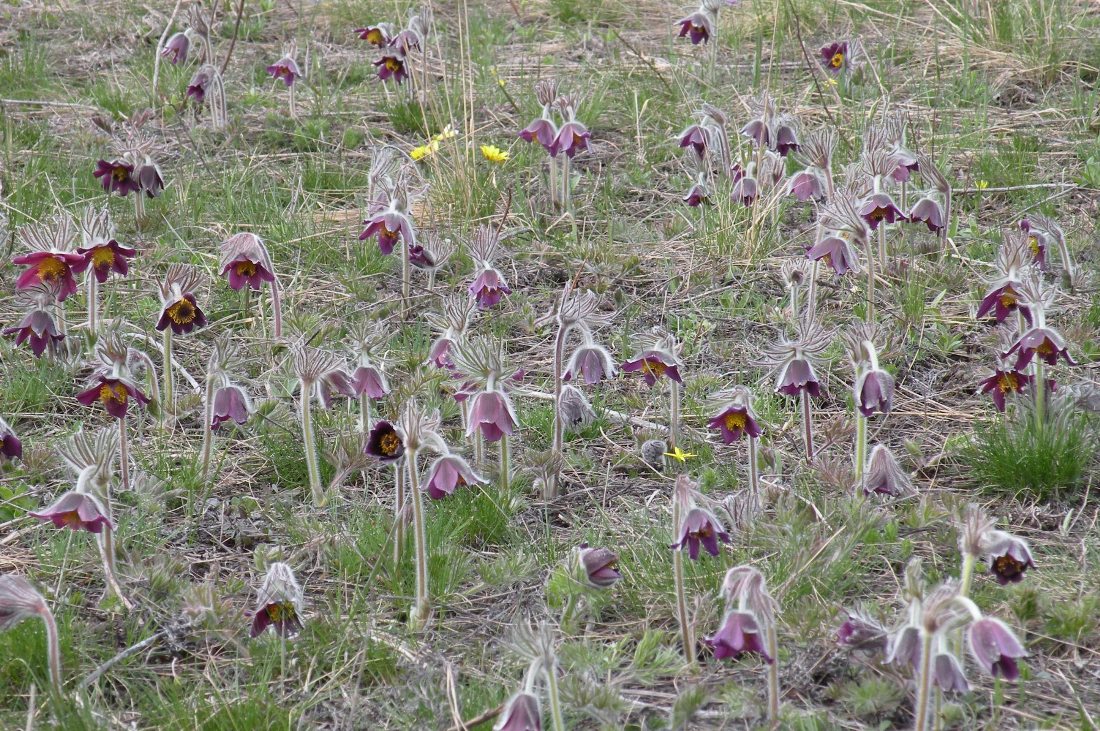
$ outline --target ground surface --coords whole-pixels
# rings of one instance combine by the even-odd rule
[[[112,423],[73,399],[87,373],[83,358],[37,360],[6,337],[0,344],[0,413],[24,438],[24,460],[0,473],[0,571],[25,573],[45,592],[59,619],[66,684],[72,693],[91,669],[161,629],[181,626],[188,606],[210,605],[211,614],[115,665],[60,717],[65,728],[446,728],[496,707],[519,687],[524,665],[504,649],[517,616],[554,617],[544,597],[548,574],[582,541],[617,551],[623,578],[560,645],[567,723],[572,728],[749,728],[764,726],[765,673],[759,662],[705,659],[697,672],[682,670],[672,589],[668,500],[675,471],[688,470],[717,500],[745,485],[745,446],[722,447],[706,429],[706,396],[736,383],[754,387],[768,456],[784,470],[762,513],[738,528],[722,556],[687,566],[698,635],[712,633],[722,612],[715,594],[725,569],[747,561],[763,571],[779,603],[784,728],[905,728],[912,722],[912,684],[903,673],[837,648],[834,634],[846,608],[861,604],[892,623],[905,562],[920,555],[930,581],[959,574],[956,514],[975,501],[1032,544],[1038,566],[1019,584],[1001,588],[980,568],[972,594],[981,608],[1015,626],[1031,654],[1021,683],[996,683],[972,670],[973,689],[948,710],[955,728],[1093,728],[1100,715],[1100,531],[1089,446],[1073,485],[1040,498],[976,478],[968,442],[998,416],[976,384],[988,374],[998,335],[973,317],[1002,229],[1037,211],[1059,220],[1083,272],[1095,271],[1100,189],[1100,10],[1093,3],[1051,0],[746,3],[721,12],[716,55],[674,37],[674,21],[694,8],[673,3],[559,0],[436,4],[427,109],[374,79],[373,52],[351,29],[407,17],[405,3],[246,1],[227,72],[228,130],[219,134],[185,105],[184,92],[197,64],[160,66],[159,98],[150,97],[156,47],[173,2],[15,3],[0,4],[3,208],[13,235],[0,243],[0,325],[18,322],[14,229],[52,214],[58,202],[74,213],[105,198],[91,171],[111,145],[94,116],[118,123],[147,107],[167,190],[147,205],[151,222],[135,232],[130,198],[110,200],[121,241],[140,249],[130,277],[106,285],[105,311],[146,333],[156,363],[157,284],[170,262],[195,263],[210,275],[198,292],[211,325],[175,342],[180,365],[200,381],[215,337],[231,337],[246,355],[238,370],[260,413],[216,438],[217,478],[205,485],[194,468],[201,442],[200,394],[181,381],[179,424],[167,431],[145,415],[131,420],[136,490],[116,496],[120,577],[135,610],[105,602],[98,554],[88,534],[55,530],[25,516],[72,486],[53,446],[82,423],[87,430]],[[386,322],[391,383],[404,384],[426,356],[432,334],[421,316],[443,292],[464,293],[473,265],[461,250],[439,275],[434,290],[414,271],[415,316],[400,317],[398,260],[358,240],[372,143],[412,150],[449,124],[460,133],[419,164],[431,191],[416,207],[416,225],[459,241],[510,206],[504,271],[514,291],[473,329],[505,340],[513,364],[528,371],[522,390],[549,393],[552,333],[533,327],[571,277],[598,293],[613,319],[599,337],[623,360],[636,350],[631,335],[661,325],[683,342],[685,464],[658,475],[636,457],[645,431],[602,417],[567,441],[564,496],[542,503],[526,470],[550,445],[552,412],[547,400],[516,394],[521,430],[514,444],[512,485],[465,490],[427,507],[434,622],[421,634],[405,628],[413,585],[411,555],[395,568],[390,558],[392,482],[387,468],[352,470],[327,508],[312,508],[285,349],[272,346],[216,271],[219,242],[241,229],[264,237],[283,280],[287,332],[337,350],[354,323]],[[894,412],[872,421],[872,440],[890,444],[916,474],[912,498],[863,501],[851,490],[851,372],[838,342],[825,353],[828,387],[813,416],[825,447],[813,469],[803,466],[798,408],[775,395],[757,360],[790,319],[779,266],[813,241],[813,209],[790,202],[762,221],[725,202],[700,215],[680,202],[692,179],[675,139],[704,100],[725,110],[738,130],[751,96],[765,87],[808,128],[833,124],[841,134],[838,165],[856,158],[863,128],[885,107],[908,115],[910,146],[934,157],[957,190],[948,250],[912,226],[896,244],[899,264],[883,274],[877,317],[895,344],[882,358],[899,382]],[[545,154],[515,136],[538,112],[531,86],[547,76],[583,97],[578,117],[592,129],[592,149],[576,158],[575,222],[547,211]],[[305,590],[306,623],[297,640],[248,639],[248,618],[267,557],[278,554],[293,567]],[[23,725],[31,686],[47,684],[40,623],[27,622],[0,637],[0,726]],[[1087,286],[1060,295],[1051,316],[1082,365],[1056,373],[1066,387],[1094,382],[1100,309]],[[665,424],[665,391],[624,376],[589,391],[595,406]],[[843,89],[829,84],[818,65],[817,47],[848,36],[861,38],[867,63]],[[821,321],[841,330],[862,312],[861,283],[821,277]],[[297,120],[287,117],[287,91],[263,72],[293,40],[307,78],[296,90]],[[316,417],[323,455],[356,432],[358,406],[341,403]],[[458,409],[435,380],[418,397],[443,409],[449,440],[460,444]],[[221,9],[213,35],[221,59],[234,35],[233,12]],[[482,143],[512,152],[501,165],[482,158]],[[50,726],[51,706],[37,693],[37,724]],[[71,327],[83,319],[80,294],[67,303]],[[395,397],[378,404],[381,415],[397,414]]]

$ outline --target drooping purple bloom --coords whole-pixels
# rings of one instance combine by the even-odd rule
[[[592,386],[604,379],[614,377],[616,373],[615,365],[609,352],[604,348],[594,342],[582,345],[576,349],[567,364],[563,376],[563,381],[571,381],[576,374],[581,377],[586,385]]]
[[[493,731],[542,731],[541,711],[538,696],[528,692],[518,692],[508,701]]]
[[[743,175],[738,178],[731,189],[731,199],[740,203],[746,207],[751,207],[759,195],[759,185],[756,178],[748,175]]]
[[[554,154],[554,144],[558,131],[553,121],[545,117],[541,117],[531,122],[527,127],[520,132],[518,136],[528,142],[532,142],[536,141],[542,145],[546,151],[552,155]]]
[[[592,586],[598,588],[608,588],[620,579],[621,575],[616,569],[619,558],[617,554],[605,548],[594,548],[582,543],[580,547],[580,558],[588,583]]]
[[[372,45],[381,48],[389,44],[390,41],[388,29],[381,24],[376,26],[369,26],[361,28],[357,28],[354,32],[358,34],[360,39],[366,41]]]
[[[891,450],[884,445],[878,444],[872,449],[865,472],[863,483],[864,494],[880,494],[895,497],[903,496],[911,493],[913,489],[910,476],[901,466]]]
[[[135,175],[140,190],[138,194],[142,192],[149,198],[155,198],[164,190],[164,182],[159,168],[150,158],[146,158],[145,162],[138,168]]]
[[[478,392],[472,398],[466,435],[471,437],[478,429],[486,441],[493,442],[499,441],[504,435],[511,436],[519,423],[510,399],[505,392],[495,390]]]
[[[500,271],[491,266],[483,266],[468,288],[470,295],[475,299],[480,310],[485,310],[498,305],[504,294],[510,294],[511,290]]]
[[[74,531],[83,530],[98,534],[102,532],[104,526],[114,528],[106,515],[106,511],[99,499],[89,493],[69,491],[41,512],[30,512],[29,516],[45,521],[51,521],[58,528],[69,528]]]
[[[402,438],[391,422],[384,420],[379,420],[374,425],[369,433],[364,453],[384,463],[395,462],[405,454],[405,446]]]
[[[1023,217],[1019,223],[1019,227],[1024,233],[1028,234],[1028,246],[1032,254],[1034,263],[1043,271],[1047,271],[1047,266],[1046,257],[1049,239],[1045,231],[1033,225],[1030,219]]]
[[[549,152],[554,157],[564,152],[569,158],[573,158],[579,150],[589,150],[591,134],[583,123],[571,119],[560,128]]]
[[[390,255],[398,241],[403,238],[410,246],[416,243],[415,233],[411,221],[407,215],[391,206],[376,213],[363,222],[365,229],[359,236],[359,240],[365,240],[372,237],[377,237],[379,248],[383,255]]]
[[[819,397],[821,388],[820,383],[810,361],[804,358],[792,358],[784,364],[779,373],[777,381],[776,392],[789,396],[797,396],[804,390],[814,397]]]
[[[170,37],[161,51],[161,56],[166,58],[174,65],[186,62],[190,46],[190,40],[185,32],[177,32]]]
[[[931,233],[940,233],[944,227],[944,211],[938,200],[931,197],[925,196],[912,206],[908,215],[909,221],[913,223],[924,223]]]
[[[1063,358],[1068,365],[1078,365],[1070,356],[1066,344],[1060,333],[1050,328],[1044,327],[1034,327],[1023,334],[1005,354],[1005,358],[1013,353],[1017,353],[1016,370],[1023,370],[1037,356],[1049,365],[1053,366],[1057,364],[1059,357]]]
[[[266,68],[266,72],[274,78],[283,80],[287,87],[290,87],[297,81],[304,77],[303,76],[295,60],[288,55]]]
[[[134,166],[124,161],[118,160],[109,162],[101,159],[97,161],[97,166],[93,176],[101,179],[101,183],[105,192],[115,192],[124,197],[132,192],[136,193],[140,191],[141,187],[134,174]]]
[[[692,185],[687,194],[682,199],[684,203],[690,207],[698,207],[704,203],[710,203],[711,199],[711,192],[705,182],[698,181]]]
[[[436,500],[444,498],[453,494],[456,488],[469,485],[485,483],[485,479],[474,472],[472,468],[464,458],[459,455],[451,453],[446,453],[436,458],[429,468],[427,480],[425,488],[430,498]]]
[[[16,289],[28,289],[41,284],[55,289],[58,302],[64,301],[68,296],[77,292],[77,284],[74,274],[82,272],[88,265],[85,255],[78,253],[53,250],[49,251],[35,251],[12,258],[12,264],[28,267],[20,274],[16,282]]]
[[[788,193],[801,202],[824,199],[825,193],[825,187],[821,174],[817,168],[810,167],[800,171],[791,176],[788,186]]]
[[[774,149],[780,156],[785,157],[792,152],[796,152],[801,148],[796,127],[793,123],[783,123],[782,118],[776,125],[775,132]],[[786,117],[787,122],[791,121],[791,117]]]
[[[1034,561],[1028,544],[1024,539],[1003,531],[992,531],[988,541],[982,545],[991,571],[1000,585],[1021,582],[1027,569],[1034,568]]]
[[[386,375],[378,368],[369,364],[359,364],[351,374],[351,384],[353,392],[356,397],[365,395],[373,399],[378,399],[387,395],[390,389]]]
[[[0,460],[13,460],[22,457],[23,452],[22,443],[12,428],[0,417]]]
[[[302,616],[303,593],[289,566],[281,562],[274,562],[269,568],[259,592],[256,606],[252,614],[250,637],[255,638],[265,631],[270,625],[281,638],[297,635],[303,627]]]
[[[1010,628],[999,620],[991,617],[984,617],[970,625],[968,632],[968,642],[972,656],[982,669],[995,677],[1000,676],[1010,681],[1015,680],[1019,677],[1017,658],[1027,657],[1027,652]]]
[[[921,642],[920,629],[912,624],[906,624],[890,637],[887,652],[887,662],[910,667],[914,670],[918,670],[921,662]]]
[[[229,285],[233,290],[240,290],[247,286],[253,290],[261,290],[264,282],[271,283],[275,281],[275,274],[267,269],[259,257],[242,253],[224,265],[221,272],[222,276],[227,276]]]
[[[47,310],[36,307],[25,315],[18,325],[3,329],[3,335],[15,335],[15,342],[17,346],[27,342],[36,357],[41,357],[47,348],[56,348],[65,337],[58,329],[51,313]]]
[[[872,369],[867,369],[861,373],[854,386],[854,393],[856,405],[862,415],[868,417],[876,413],[887,414],[891,409],[895,383],[893,377],[887,371]]]
[[[858,272],[860,268],[858,257],[847,239],[835,234],[826,236],[807,251],[807,257],[812,260],[822,260],[833,269],[838,276],[843,276],[850,271]]]
[[[762,434],[762,430],[752,414],[746,406],[742,405],[731,404],[711,419],[707,424],[710,428],[719,430],[724,443],[728,445],[733,443],[740,439],[743,434],[747,434],[752,438],[757,438]]]
[[[766,122],[763,118],[754,118],[747,123],[740,129],[740,134],[750,140],[758,147],[770,147],[772,141],[771,130]]]
[[[915,155],[909,150],[904,147],[899,142],[892,145],[891,152],[898,165],[891,173],[891,178],[896,182],[907,182],[913,173],[919,171],[919,163]]]
[[[660,350],[651,349],[643,351],[633,359],[621,364],[622,371],[628,373],[641,371],[646,384],[652,387],[660,377],[665,376],[678,383],[682,384],[682,379],[678,369],[680,364],[670,353]]]
[[[212,80],[212,75],[207,71],[201,69],[194,74],[186,90],[185,96],[194,100],[197,105],[204,101],[206,90]]]
[[[437,368],[449,370],[453,369],[454,367],[449,355],[450,348],[454,345],[454,341],[446,337],[440,337],[432,343],[429,352],[428,361]]]
[[[102,404],[110,415],[118,419],[124,418],[127,413],[130,399],[135,399],[142,405],[149,404],[149,399],[136,386],[127,380],[103,376],[99,376],[91,387],[76,396],[77,401],[83,405],[90,406],[98,402]]]
[[[964,693],[969,692],[969,685],[962,667],[958,659],[952,653],[946,651],[934,654],[932,662],[933,683],[945,693],[955,692]]]
[[[714,513],[699,506],[692,506],[682,518],[677,541],[671,547],[677,550],[683,550],[686,546],[691,560],[698,560],[700,545],[713,556],[719,556],[719,542],[730,543],[730,537]]]
[[[400,50],[391,48],[383,52],[383,56],[372,63],[377,67],[379,80],[384,81],[388,80],[392,78],[395,83],[399,84],[409,77],[404,55]]]
[[[679,138],[679,146],[682,148],[691,147],[700,159],[704,158],[708,140],[706,129],[697,124],[692,124],[683,131]]]
[[[352,398],[356,396],[351,377],[341,366],[323,373],[314,385],[317,400],[323,409],[331,409],[334,396],[338,395],[347,398]]]
[[[212,408],[211,428],[217,430],[222,423],[231,419],[239,425],[246,424],[251,411],[251,402],[246,392],[238,386],[231,384],[220,387],[215,393]]]
[[[695,12],[688,16],[677,21],[680,28],[678,37],[689,37],[692,44],[697,45],[701,43],[707,43],[714,33],[713,23],[708,13],[701,10]]]
[[[872,230],[877,230],[880,223],[892,224],[900,220],[906,220],[906,216],[895,203],[890,195],[882,191],[871,195],[859,209],[859,213],[864,219]]]
[[[1006,406],[1006,395],[1012,393],[1020,393],[1030,382],[1032,377],[1016,369],[1002,370],[997,368],[992,375],[980,382],[980,393],[990,393],[998,411],[1004,413]]]
[[[733,610],[727,613],[720,628],[713,636],[704,638],[703,642],[714,650],[715,656],[719,660],[729,658],[735,659],[746,653],[760,655],[769,665],[775,660],[767,654],[763,632],[753,612]]]

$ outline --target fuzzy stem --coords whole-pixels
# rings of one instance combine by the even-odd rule
[[[59,635],[55,619],[49,608],[43,605],[39,612],[45,626],[47,645],[47,656],[52,690],[59,697],[63,696]]]
[[[554,403],[552,454],[558,456],[563,454],[564,425],[561,406],[564,349],[567,333],[565,326],[559,326],[555,339],[553,359]],[[559,486],[560,473],[556,469],[547,486],[547,499],[557,497]]]
[[[880,221],[877,232],[878,236],[878,252],[880,269],[885,273],[887,268],[888,260],[886,233],[885,229],[886,225],[884,221]]]
[[[105,525],[97,541],[104,567],[104,572],[108,587],[108,592],[113,592],[128,610],[133,606],[126,598],[117,579],[115,571],[115,553],[113,535],[113,528]]]
[[[295,100],[294,85],[292,84],[288,89],[289,114],[291,118],[297,118]]]
[[[281,290],[279,286],[277,278],[271,282],[271,299],[273,314],[273,334],[275,339],[280,339],[282,336],[282,321],[283,315]]]
[[[857,482],[862,488],[865,468],[867,445],[867,418],[861,413],[857,409],[855,417],[856,421],[856,432],[854,462],[855,473]]]
[[[118,420],[119,436],[120,483],[121,490],[126,491],[130,490],[129,460],[129,452],[126,423],[126,417],[124,416]]]
[[[552,727],[553,731],[565,731],[566,728],[563,715],[557,677],[553,665],[548,668],[544,668],[544,672],[547,685],[548,702],[550,707]]]
[[[946,245],[950,228],[950,224],[952,209],[952,192],[950,186],[945,194],[944,225],[941,234],[941,239],[944,246]]]
[[[422,629],[429,615],[429,599],[428,554],[423,503],[417,467],[417,449],[410,449],[406,454],[406,465],[408,469],[408,487],[413,510],[413,526],[416,569],[415,584],[415,602],[410,619],[410,623],[414,629]]]
[[[571,174],[570,170],[571,166],[570,158],[567,155],[562,158],[562,201],[563,211],[568,212],[572,211],[571,200]]]
[[[302,379],[300,397],[301,421],[306,463],[310,487],[315,507],[323,507],[327,501],[322,484],[312,418],[310,394],[312,387],[312,383]]]
[[[875,289],[875,270],[874,255],[870,239],[868,239],[865,247],[867,276],[865,319],[866,322],[873,322]]]
[[[1035,404],[1036,426],[1038,430],[1042,430],[1045,425],[1046,398],[1045,367],[1041,360],[1036,355],[1035,370]]]
[[[695,650],[695,643],[689,617],[684,574],[682,551],[678,549],[673,549],[673,563],[674,581],[677,605],[677,616],[680,628],[681,640],[685,659],[690,667],[694,667],[696,663]],[[673,523],[674,535],[679,535],[682,516],[679,501],[675,495],[673,501]]]
[[[94,336],[98,329],[98,281],[94,272],[94,267],[89,267],[87,275],[87,313],[89,332]]]
[[[914,731],[926,731],[927,727],[929,700],[932,678],[931,667],[932,635],[922,631],[922,640],[920,664],[917,687],[917,696],[915,712]]]
[[[135,220],[135,227],[137,230],[141,230],[143,226],[142,225],[145,219],[145,206],[144,193],[141,191],[137,191],[134,198]]]
[[[976,563],[976,557],[968,552],[964,553],[962,566],[960,574],[959,595],[963,597],[968,597],[974,568]]]
[[[812,264],[807,296],[805,322],[812,323],[815,318],[817,295],[817,279],[819,271],[820,261],[815,259]]]
[[[814,446],[812,430],[812,417],[810,397],[807,390],[803,389],[800,393],[802,412],[805,450],[807,463],[812,463],[814,456]]]
[[[565,632],[572,632],[571,628],[574,614],[578,603],[577,600],[578,594],[574,591],[569,597],[562,613],[560,625]]]
[[[370,430],[372,419],[370,396],[365,392],[359,395],[360,412],[359,427],[360,432],[365,434]]]
[[[211,458],[213,439],[213,429],[212,424],[213,420],[214,382],[214,373],[207,373],[206,385],[203,430],[203,438],[201,458],[201,478],[205,481],[208,477]]]
[[[401,291],[402,313],[409,314],[411,283],[411,266],[409,258],[410,253],[408,240],[407,242],[402,235]]]
[[[406,499],[406,480],[405,473],[401,459],[394,464],[395,500],[395,506],[394,515],[396,523],[396,531],[394,541],[394,561],[395,571],[403,555],[407,536],[404,514]]]
[[[792,319],[796,321],[799,319],[799,288],[798,284],[792,282],[790,289],[790,306]]]
[[[475,429],[473,437],[474,437],[474,460],[476,465],[480,466],[484,464],[484,441],[480,429]]]
[[[550,156],[549,185],[551,204],[552,208],[556,207],[558,195],[557,172],[557,160],[556,156]]]
[[[754,505],[758,505],[760,489],[759,484],[758,449],[758,443],[755,437],[748,435],[749,447],[749,471],[750,489],[753,496]]]
[[[670,450],[674,452],[678,445],[678,435],[680,416],[680,384],[674,380],[670,379],[670,400],[669,409],[670,413],[669,426],[669,442]]]
[[[162,372],[163,382],[163,391],[162,414],[166,421],[175,412],[174,393],[174,374],[172,358],[172,329],[168,327],[163,330],[163,354],[164,360]]]
[[[501,493],[507,493],[510,486],[510,440],[508,435],[502,435],[500,440],[499,485]]]
[[[772,662],[768,666],[767,680],[768,684],[768,717],[773,726],[778,723],[780,706],[778,643],[776,630],[773,624],[769,623],[766,634],[766,639],[768,646],[768,651],[772,658]]]

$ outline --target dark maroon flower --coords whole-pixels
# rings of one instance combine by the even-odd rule
[[[354,29],[361,40],[364,40],[376,47],[381,48],[389,44],[390,40],[389,33],[386,27],[382,24],[375,26],[370,26]]]
[[[1027,306],[1020,304],[1020,295],[1017,289],[1020,285],[1010,281],[1002,285],[994,288],[987,292],[983,298],[977,313],[977,317],[981,318],[992,310],[997,323],[1001,323],[1014,311],[1019,311],[1024,317],[1028,324],[1032,325],[1032,318],[1030,310]]]
[[[1031,382],[1031,377],[1017,369],[1004,370],[996,369],[993,375],[983,380],[980,384],[980,393],[991,393],[995,405],[999,412],[1004,412],[1006,407],[1006,395],[1012,393],[1018,393]]]
[[[1057,364],[1059,357],[1063,358],[1068,365],[1078,365],[1069,355],[1067,347],[1063,338],[1057,331],[1046,327],[1033,327],[1022,335],[1004,355],[1018,354],[1014,370],[1020,371],[1027,367],[1035,356],[1052,366]]]
[[[472,398],[466,435],[469,437],[479,430],[486,441],[493,442],[499,441],[504,435],[512,435],[518,423],[510,398],[502,391],[479,391]]]
[[[17,458],[21,458],[23,453],[21,441],[10,426],[0,417],[0,458],[8,460],[13,460]]]
[[[781,156],[786,157],[789,153],[798,151],[801,147],[799,141],[796,127],[790,121],[789,116],[786,121],[781,121],[776,124],[775,134],[774,149]]]
[[[134,176],[134,167],[129,163],[117,160],[109,162],[101,159],[97,163],[97,167],[94,172],[94,176],[101,179],[101,183],[106,193],[115,192],[124,197],[132,192],[136,193],[140,191],[141,187]]]
[[[711,193],[707,185],[703,182],[696,182],[682,199],[684,203],[690,207],[698,207],[704,203],[710,203],[711,199]]]
[[[504,294],[510,294],[511,290],[501,273],[492,266],[483,266],[472,283],[468,287],[469,294],[475,299],[480,310],[485,310],[498,305]]]
[[[77,290],[77,283],[73,274],[83,271],[87,265],[86,257],[79,253],[56,251],[36,251],[12,258],[12,264],[28,267],[20,274],[16,282],[16,289],[28,289],[40,284],[54,288],[59,302],[63,301]]]
[[[680,27],[678,37],[688,36],[693,46],[702,43],[707,43],[714,33],[713,23],[708,13],[700,10],[676,22]]]
[[[719,430],[724,443],[728,445],[733,443],[740,439],[743,434],[747,434],[752,438],[757,438],[762,434],[762,430],[748,408],[742,405],[731,404],[711,419],[708,424],[710,428]]]
[[[211,74],[207,71],[200,69],[192,78],[187,88],[185,96],[194,100],[196,104],[200,104],[204,101],[206,90],[212,79]]]
[[[410,264],[419,269],[430,269],[436,266],[436,261],[431,252],[424,247],[418,244],[414,244],[408,248],[408,256]]]
[[[892,224],[900,220],[906,220],[906,216],[897,206],[889,194],[880,192],[872,195],[862,206],[859,211],[860,216],[864,218],[872,230],[876,230],[880,223]]]
[[[1019,676],[1017,658],[1026,657],[1027,653],[1012,631],[1002,621],[989,617],[984,617],[970,625],[968,632],[968,640],[972,656],[982,669],[995,677],[1000,676],[1008,680],[1016,680]]]
[[[71,491],[63,495],[49,507],[40,512],[30,512],[29,515],[40,520],[53,522],[56,527],[61,528],[67,527],[74,531],[83,530],[98,534],[102,532],[104,526],[113,527],[101,502],[93,495],[81,492]]]
[[[14,335],[17,347],[27,341],[32,351],[36,357],[41,357],[47,347],[54,348],[66,337],[59,332],[52,315],[48,310],[36,308],[26,314],[17,326],[10,327],[3,330],[3,335]]]
[[[590,547],[586,544],[582,544],[579,548],[580,560],[588,583],[595,588],[608,588],[620,579],[621,575],[616,569],[619,558],[617,554],[607,549]]]
[[[1031,252],[1034,262],[1041,270],[1046,271],[1047,267],[1046,258],[1047,250],[1050,239],[1045,231],[1036,226],[1034,226],[1026,216],[1019,221],[1019,228],[1028,235],[1028,246]]]
[[[136,386],[125,380],[103,376],[99,376],[94,385],[76,396],[77,401],[86,406],[90,406],[97,402],[102,404],[110,415],[119,419],[124,418],[127,414],[130,398],[135,399],[142,405],[149,404],[149,399]]]
[[[538,697],[532,693],[524,691],[516,694],[508,701],[493,731],[542,731],[541,712]]]
[[[862,415],[868,417],[876,413],[887,414],[891,409],[894,387],[894,378],[886,371],[874,369],[867,369],[861,373],[854,386],[854,392],[856,405]]]
[[[589,150],[591,134],[582,122],[571,120],[563,124],[551,146],[550,154],[555,157],[563,152],[572,159],[579,150]]]
[[[788,192],[798,200],[804,202],[810,200],[822,200],[825,195],[825,187],[819,169],[810,167],[796,173],[790,178],[788,185]]]
[[[770,147],[772,139],[771,132],[767,123],[761,118],[757,118],[750,121],[743,126],[740,131],[741,135],[745,136],[758,146]]]
[[[704,157],[708,142],[706,130],[701,126],[697,124],[692,124],[681,133],[679,140],[679,146],[682,148],[691,147],[700,159]]]
[[[954,654],[945,651],[933,655],[932,664],[933,681],[936,686],[946,693],[954,692],[965,693],[969,691],[969,686],[965,674],[959,661]]]
[[[204,327],[207,323],[206,316],[198,306],[195,296],[190,293],[186,293],[174,302],[166,303],[163,307],[156,326],[157,331],[163,331],[170,326],[174,334],[188,333],[197,328]]]
[[[246,424],[251,410],[251,402],[246,392],[238,386],[230,384],[220,388],[215,392],[212,410],[211,428],[218,429],[222,423],[231,419],[239,425]]]
[[[663,350],[650,349],[644,351],[633,359],[622,364],[622,371],[628,373],[641,371],[646,384],[652,387],[660,377],[665,376],[678,383],[682,383],[682,379],[678,369],[680,365],[674,356]]]
[[[270,564],[258,594],[257,604],[252,614],[250,637],[257,637],[271,625],[280,637],[295,636],[303,628],[302,617],[303,593],[289,566],[281,561]]]
[[[776,392],[789,396],[797,396],[804,390],[814,397],[820,396],[820,383],[811,363],[806,358],[794,358],[785,363],[780,371],[776,388]]]
[[[281,637],[291,637],[297,635],[301,630],[303,625],[292,602],[288,601],[269,603],[253,613],[250,629],[250,637],[255,638],[264,632],[271,625],[275,633]]]
[[[266,68],[266,72],[274,78],[283,80],[286,86],[290,87],[297,81],[303,77],[295,60],[288,55]]]
[[[759,186],[756,178],[746,175],[742,175],[736,180],[731,191],[731,198],[736,201],[747,207],[752,206],[759,194]]]
[[[366,228],[359,236],[360,241],[373,237],[377,237],[379,248],[383,255],[390,255],[398,242],[403,238],[410,246],[416,243],[415,233],[411,221],[407,215],[391,206],[377,213],[363,222]]]
[[[185,32],[177,32],[171,36],[161,51],[161,56],[169,59],[170,62],[175,65],[186,62],[190,46],[190,40]]]
[[[826,236],[807,251],[807,257],[812,260],[821,260],[831,267],[838,276],[842,276],[851,271],[858,272],[860,267],[858,258],[847,239],[835,234]]]
[[[593,341],[582,345],[576,349],[567,364],[562,380],[568,381],[572,380],[575,374],[579,374],[587,386],[594,385],[604,379],[614,377],[616,370],[610,353],[604,348]]]
[[[825,69],[834,75],[838,75],[844,70],[848,68],[848,44],[845,40],[841,42],[835,42],[822,47],[820,53]]]
[[[389,46],[399,49],[402,53],[406,55],[413,50],[419,51],[421,48],[421,37],[418,31],[411,28],[405,28],[398,33],[390,42]]]
[[[369,433],[365,453],[383,463],[395,462],[404,455],[405,449],[402,437],[398,433],[391,422],[384,420],[379,420],[374,425]]]
[[[372,63],[378,68],[378,77],[382,82],[392,78],[394,82],[399,84],[409,77],[403,54],[398,50],[395,49],[386,51],[382,57]]]
[[[520,132],[518,136],[528,142],[538,141],[552,156],[554,153],[554,145],[558,132],[553,122],[549,119],[545,117],[541,117],[531,122],[525,129]]]
[[[718,660],[730,658],[735,659],[746,653],[759,655],[769,664],[775,661],[767,653],[762,631],[754,613],[747,611],[731,611],[726,614],[721,627],[713,636],[704,638],[703,642],[714,650],[715,656]]]
[[[982,546],[991,571],[1000,585],[1021,582],[1027,569],[1034,568],[1034,561],[1028,544],[1024,539],[1003,531],[991,531],[987,539]]]
[[[940,233],[944,227],[944,212],[939,202],[933,198],[927,196],[920,199],[910,210],[908,216],[909,221],[913,223],[924,223],[932,233]]]
[[[86,263],[91,269],[98,282],[103,283],[107,280],[112,271],[124,277],[128,274],[128,260],[136,256],[137,250],[121,246],[114,238],[88,247],[77,248],[77,253],[83,255]]]
[[[446,453],[436,458],[429,469],[425,487],[431,499],[436,500],[444,498],[454,493],[455,489],[462,486],[484,483],[485,479],[476,474],[466,460],[459,455],[451,453]]]
[[[254,290],[261,290],[264,282],[275,282],[275,274],[268,270],[261,261],[255,259],[245,254],[241,254],[223,266],[221,274],[227,276],[229,285],[233,290],[240,290],[246,286]]]
[[[164,188],[164,182],[158,166],[146,157],[146,162],[139,168],[136,175],[140,191],[145,193],[146,197],[151,198],[157,197]]]
[[[677,541],[671,547],[678,550],[687,547],[690,558],[696,560],[699,554],[700,546],[713,556],[719,556],[719,542],[730,543],[730,537],[714,514],[710,511],[695,505],[683,516]]]

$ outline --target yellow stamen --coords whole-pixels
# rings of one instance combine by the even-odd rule
[[[114,180],[119,183],[125,182],[129,177],[129,171],[124,167],[119,166],[112,169],[111,175]]]
[[[296,616],[294,605],[290,602],[277,603],[269,604],[266,609],[269,618],[272,622],[289,621],[293,621]]]
[[[747,423],[747,417],[745,414],[737,412],[731,412],[725,416],[725,425],[727,430],[731,431],[744,430]]]
[[[667,367],[662,361],[648,359],[644,359],[642,363],[642,372],[645,374],[649,374],[655,377],[659,377],[663,375],[667,369]]]
[[[395,73],[403,68],[403,64],[395,58],[391,57],[387,57],[384,62],[385,67],[390,71]]]
[[[1056,352],[1054,345],[1049,339],[1045,339],[1036,349],[1037,353],[1044,356],[1050,355]]]
[[[128,390],[120,383],[111,384],[105,383],[100,387],[99,394],[99,400],[105,405],[111,402],[116,402],[125,405],[128,400]]]
[[[254,262],[245,260],[234,263],[234,267],[235,273],[243,277],[251,277],[257,274],[257,266]]]
[[[38,274],[39,278],[42,282],[49,283],[55,282],[65,277],[70,271],[69,266],[59,259],[51,257],[43,260],[38,266]]]
[[[842,67],[844,63],[844,53],[839,51],[834,54],[830,60],[830,66],[833,68],[838,69]]]
[[[92,251],[91,258],[91,262],[94,269],[104,269],[112,266],[115,262],[116,257],[114,251],[108,246],[101,246],[96,248]]]
[[[81,524],[81,520],[77,511],[70,511],[62,514],[62,520],[65,526],[73,526]]]
[[[1020,384],[1018,376],[1013,373],[1004,373],[998,378],[997,387],[1001,393],[1017,392],[1020,388]]]
[[[380,450],[386,455],[388,456],[396,454],[401,444],[400,440],[396,434],[392,433],[387,433],[380,438],[379,445]]]
[[[174,304],[167,308],[167,313],[172,322],[178,325],[184,325],[191,324],[197,318],[197,309],[188,299],[181,299]]]
[[[366,39],[369,43],[377,45],[383,45],[383,36],[380,30],[376,29],[372,29],[366,34]]]

